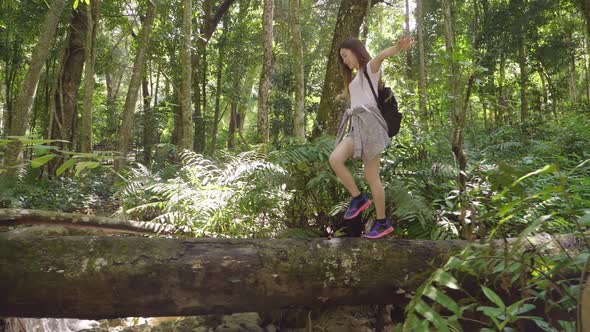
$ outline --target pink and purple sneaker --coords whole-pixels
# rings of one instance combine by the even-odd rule
[[[364,238],[373,239],[377,239],[382,237],[392,232],[394,229],[391,225],[388,218],[386,218],[382,220],[376,220],[373,224],[369,232],[367,232],[361,236]]]
[[[366,195],[362,192],[360,195],[352,199],[352,200],[349,207],[344,216],[344,219],[347,220],[352,219],[358,216],[361,212],[365,210],[371,205],[372,201],[368,199]]]

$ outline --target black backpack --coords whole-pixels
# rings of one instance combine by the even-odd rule
[[[392,91],[389,87],[384,87],[380,92],[378,96],[374,89],[367,71],[368,63],[364,68],[364,74],[368,81],[372,92],[374,97],[377,102],[378,107],[388,127],[388,136],[393,137],[399,132],[401,123],[402,115],[399,111],[398,104],[394,95]]]

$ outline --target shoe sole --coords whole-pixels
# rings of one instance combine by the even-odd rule
[[[355,214],[350,217],[344,217],[344,220],[348,220],[353,219],[358,216],[361,212],[367,209],[372,203],[372,201],[371,200],[367,200],[367,202],[360,207]]]
[[[384,231],[374,236],[364,235],[361,236],[361,237],[369,239],[377,239],[382,237],[392,232],[394,229],[392,226]]]

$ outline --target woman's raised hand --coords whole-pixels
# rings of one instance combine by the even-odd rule
[[[407,50],[413,45],[414,41],[411,37],[407,36],[403,36],[398,42],[397,45],[396,45],[399,51],[403,51]]]

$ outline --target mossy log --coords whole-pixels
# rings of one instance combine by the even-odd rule
[[[326,239],[191,239],[151,238],[128,236],[84,236],[42,237],[20,236],[8,232],[0,234],[0,316],[35,317],[107,318],[137,316],[151,317],[243,312],[259,312],[298,307],[316,307],[342,305],[405,303],[412,292],[439,266],[454,252],[458,251],[466,244],[461,241],[369,240],[358,238]],[[561,244],[548,247],[577,249],[582,242],[570,235],[560,237]],[[541,236],[533,239],[537,246],[550,242],[553,238]]]

